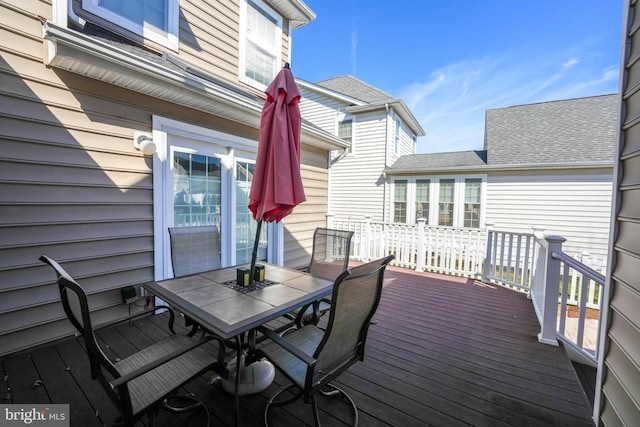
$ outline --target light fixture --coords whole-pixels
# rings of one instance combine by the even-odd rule
[[[155,153],[156,149],[156,145],[153,140],[150,134],[148,133],[136,131],[133,136],[133,144],[135,148],[139,150],[146,155],[151,155]]]

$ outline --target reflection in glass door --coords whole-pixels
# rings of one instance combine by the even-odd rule
[[[249,196],[252,178],[254,174],[255,163],[243,161],[236,161],[236,204],[235,208],[236,222],[236,264],[248,263],[251,261],[252,253],[257,231],[257,223],[253,218],[251,212],[248,208]],[[264,223],[259,238],[259,242],[257,258],[258,262],[267,260],[267,227]]]
[[[173,186],[174,202],[174,226],[178,227],[189,226],[215,225],[221,230],[221,203],[222,197],[221,174],[221,162],[219,158],[180,152],[174,152]]]

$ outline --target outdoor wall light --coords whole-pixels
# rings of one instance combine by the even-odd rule
[[[156,149],[156,145],[153,140],[150,134],[136,131],[133,137],[133,144],[135,148],[139,150],[146,155],[151,155],[155,153]]]

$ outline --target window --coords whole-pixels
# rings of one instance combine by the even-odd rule
[[[281,60],[282,30],[282,18],[274,12],[260,0],[241,0],[240,50],[239,79],[261,89],[266,88],[274,78]]]
[[[82,8],[88,12],[113,23],[133,33],[172,49],[178,50],[179,10],[179,0],[82,0]]]
[[[236,224],[236,264],[249,263],[251,260],[257,229],[257,222],[253,219],[252,214],[248,207],[250,189],[255,167],[255,163],[246,161],[236,161],[236,204],[235,208]],[[259,240],[258,253],[257,260],[267,260],[267,228],[263,226]]]
[[[175,151],[174,156],[173,190],[174,196],[174,226],[194,226],[215,225],[221,230],[221,202],[222,196],[220,159],[218,158]]]
[[[157,149],[153,159],[154,259],[156,278],[171,277],[170,246],[167,229],[173,227],[208,225],[217,225],[220,231],[221,261],[223,266],[250,262],[256,237],[257,225],[248,208],[248,200],[255,164],[257,142],[236,136],[165,118],[153,116],[154,141],[157,141]],[[258,259],[278,264],[283,262],[282,244],[283,224],[263,224],[261,234],[258,238]]]
[[[396,180],[394,187],[394,222],[401,223],[406,223],[407,217],[407,180]]]
[[[476,228],[482,227],[483,221],[484,186],[487,178],[476,174],[470,176],[454,176],[410,177],[392,182],[392,192],[391,199],[388,210],[388,220],[396,223],[415,224],[420,218],[424,218],[427,225],[438,226]]]
[[[455,179],[441,179],[439,183],[438,220],[438,225],[445,226],[453,226],[454,208],[454,199]]]
[[[480,227],[481,188],[481,179],[477,178],[465,178],[464,203],[464,227],[473,227],[477,228]]]
[[[394,151],[397,155],[400,151],[400,139],[401,125],[400,121],[397,117],[395,121]]]
[[[423,218],[427,219],[426,224],[429,224],[429,220],[430,207],[429,203],[430,197],[430,179],[417,179],[416,182],[416,212],[415,219]]]
[[[338,137],[346,141],[351,143],[352,141],[352,119],[345,119],[339,123],[338,128]]]

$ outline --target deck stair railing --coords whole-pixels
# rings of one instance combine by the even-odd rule
[[[591,365],[597,360],[598,346],[598,320],[587,319],[587,311],[598,318],[601,302],[600,294],[604,285],[605,264],[582,253],[573,257],[562,251],[563,236],[543,236],[544,229],[533,227],[533,233],[524,233],[496,230],[488,223],[486,229],[428,226],[422,218],[415,225],[375,222],[368,218],[363,221],[339,220],[330,215],[328,227],[354,231],[353,246],[351,258],[365,261],[382,257],[388,254],[395,254],[394,265],[412,269],[480,279],[489,283],[495,283],[527,293],[532,302],[541,326],[539,342],[558,346],[558,340],[562,340],[572,359]],[[591,331],[585,335],[586,330],[595,328],[596,332]]]
[[[562,245],[566,239],[560,236],[549,235],[543,236],[542,229],[536,229],[533,234],[490,230],[487,234],[488,255],[485,261],[483,281],[498,283],[528,292],[542,329],[538,335],[539,342],[558,346],[558,340],[563,341],[571,359],[595,367],[597,363],[599,336],[599,325],[597,320],[587,320],[587,310],[599,315],[602,301],[599,297],[605,282],[604,272],[600,272],[584,263],[588,258],[587,254],[581,254],[579,260],[562,251]],[[591,332],[586,334],[587,322],[591,322]],[[577,311],[575,315],[570,315],[570,311]],[[601,270],[605,267],[600,265]]]

